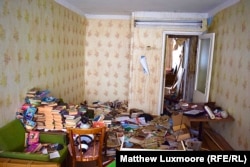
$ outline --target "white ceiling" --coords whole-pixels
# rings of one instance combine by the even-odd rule
[[[134,12],[168,12],[189,13],[205,13],[209,16],[213,15],[222,9],[232,5],[238,2],[240,0],[54,0],[63,6],[72,10],[81,15],[125,15],[130,16]]]

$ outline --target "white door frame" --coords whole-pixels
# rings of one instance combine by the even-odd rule
[[[198,103],[208,102],[209,98],[210,86],[212,69],[213,55],[214,47],[215,33],[207,33],[199,36],[198,47],[196,65],[195,80],[195,84],[193,98],[193,102]],[[202,41],[206,41],[205,40],[209,42],[210,43],[205,43],[209,45],[206,45],[202,44]],[[201,73],[202,75],[199,74]]]
[[[164,96],[164,86],[165,84],[164,77],[165,79],[164,74],[165,74],[164,69],[165,58],[166,50],[165,48],[166,44],[166,39],[168,36],[169,35],[181,35],[194,36],[198,36],[205,32],[195,32],[197,31],[191,32],[174,31],[163,31],[162,46],[162,56],[161,61],[162,59],[161,66],[160,83],[159,87],[160,86],[158,105],[158,115],[162,114],[163,110]]]

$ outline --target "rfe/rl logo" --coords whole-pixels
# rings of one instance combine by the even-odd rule
[[[210,163],[215,162],[244,162],[244,160],[243,158],[242,160],[240,155],[210,155]]]

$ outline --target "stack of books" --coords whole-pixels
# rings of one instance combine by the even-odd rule
[[[45,129],[45,115],[44,114],[39,112],[39,109],[36,115],[35,114],[37,126],[36,128],[39,130]]]
[[[69,115],[78,115],[78,105],[69,105],[68,114]]]
[[[38,91],[39,90],[35,88],[31,88],[33,89],[28,90],[26,94],[26,98],[27,97],[33,98],[37,96],[36,95]]]
[[[57,99],[51,96],[49,97],[44,97],[41,102],[42,105],[44,105],[52,107],[56,107],[58,104],[57,103]]]
[[[63,116],[61,112],[66,109],[66,106],[64,105],[60,105],[55,107],[54,107],[51,112],[52,112],[54,123],[55,128],[56,130],[60,130],[64,129],[64,121]]]
[[[35,116],[36,112],[37,114],[37,108],[33,107],[28,107],[26,111],[24,113],[24,120],[26,121],[24,121],[26,129],[33,129],[36,127]]]
[[[56,130],[60,130],[64,129],[63,118],[61,114],[59,113],[52,113],[54,122],[54,127]]]
[[[103,121],[106,127],[107,127],[111,126],[112,122],[112,120],[106,120],[104,119]]]
[[[53,106],[52,112],[55,113],[60,113],[64,110],[66,110],[66,105],[58,105],[54,107]]]
[[[26,98],[25,98],[27,102],[33,106],[39,106],[41,103],[41,99],[36,96],[38,92],[38,89],[34,88],[30,89],[26,94]]]
[[[47,106],[39,106],[38,109],[38,113],[40,114],[44,114],[45,119],[44,123],[45,123],[44,127],[45,125],[45,129],[51,129],[49,130],[55,129],[54,122],[54,120],[52,112],[53,107]]]
[[[40,104],[52,105],[49,103],[52,103],[52,102],[44,101],[50,97],[46,97],[48,96],[50,92],[47,90],[43,90],[41,91],[35,88],[33,88],[28,91],[27,91],[25,99],[26,103],[30,104],[32,106],[36,107],[42,105]],[[53,101],[53,105],[55,102]]]
[[[65,120],[64,127],[67,128],[75,128],[78,124],[80,122],[81,116],[75,115],[65,115],[64,118],[65,116]]]
[[[26,94],[26,97],[33,98],[43,99],[45,97],[50,93],[48,90],[44,90],[40,91],[40,90],[36,88],[31,88],[33,89],[28,90]]]

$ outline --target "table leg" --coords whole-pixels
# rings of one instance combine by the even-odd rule
[[[198,137],[199,141],[202,141],[202,135],[203,123],[201,122],[199,122],[199,132]]]

